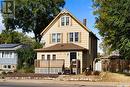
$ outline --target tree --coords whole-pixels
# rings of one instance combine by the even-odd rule
[[[0,44],[8,43],[6,44],[11,43],[17,43],[28,44],[32,45],[30,44],[35,42],[33,40],[31,37],[29,37],[26,35],[22,33],[16,31],[10,30],[3,30],[1,34],[0,35]]]
[[[22,37],[23,36],[24,38],[24,34],[20,33],[10,30],[3,30],[1,34],[0,35],[0,44],[9,43],[20,43],[20,37]]]
[[[31,67],[35,66],[34,65],[34,61],[36,57],[36,53],[33,49],[32,47],[25,47],[21,48],[17,50],[19,60],[18,58],[18,64],[17,68],[18,70],[23,69],[23,70],[30,69],[31,69]],[[34,70],[30,70],[32,71]]]
[[[96,14],[96,25],[95,27],[99,30],[99,34],[102,36],[103,36],[105,42],[111,49],[112,50],[119,50],[120,53],[123,58],[128,59],[130,58],[130,34],[129,36],[130,32],[130,0],[93,0],[93,8],[95,9],[94,14],[95,16]]]
[[[8,44],[11,43],[15,44],[13,43],[18,44],[25,44],[30,46],[34,49],[41,48],[42,47],[42,43],[41,45],[40,43],[35,41],[34,38],[32,38],[23,33],[17,32],[18,31],[7,30],[3,30],[1,34],[0,35],[0,44],[6,44],[4,43]]]
[[[110,46],[107,45],[103,39],[102,38],[102,42],[99,44],[99,48],[102,49],[103,53],[103,57],[104,56],[110,55]]]
[[[15,18],[9,18],[4,16],[4,13],[3,15],[4,19],[3,23],[4,22],[6,29],[19,29],[19,28],[23,30],[23,32],[32,32],[34,33],[36,42],[40,42],[41,38],[41,34],[40,36],[41,31],[43,31],[43,30],[52,20],[60,11],[63,7],[65,3],[64,0],[15,0]]]

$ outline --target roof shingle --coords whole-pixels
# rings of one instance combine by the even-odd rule
[[[20,44],[0,44],[0,48],[13,48],[19,45]]]
[[[42,52],[46,52],[59,51],[79,51],[88,50],[85,48],[72,43],[61,43],[63,44],[58,44],[48,47],[39,49],[35,49],[35,51],[37,51],[40,52],[38,51]]]

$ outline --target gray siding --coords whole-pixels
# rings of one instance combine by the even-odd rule
[[[9,65],[13,64],[17,64],[17,58],[0,58],[0,64],[9,64]]]
[[[17,64],[17,55],[18,54],[14,53],[13,57],[9,58],[4,57],[0,57],[0,64],[4,65],[5,64],[11,65],[12,64]]]

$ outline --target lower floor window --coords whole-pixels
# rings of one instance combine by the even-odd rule
[[[11,65],[3,65],[3,68],[7,68],[10,69],[11,67]]]
[[[52,60],[56,60],[56,55],[54,54],[53,53]]]
[[[47,60],[50,60],[50,55],[47,55]]]
[[[9,70],[11,67],[11,65],[8,65]]]
[[[5,66],[4,64],[3,68],[7,68],[6,64]]]
[[[44,54],[42,55],[41,56],[41,60],[56,60],[56,54],[46,54],[48,55]]]

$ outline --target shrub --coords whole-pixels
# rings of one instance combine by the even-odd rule
[[[99,71],[95,71],[94,70],[93,75],[99,75],[101,73]]]
[[[4,70],[2,73],[2,75],[6,75],[7,74]]]
[[[86,71],[85,74],[86,76],[91,75],[92,75],[92,71]]]
[[[31,67],[27,66],[23,68],[18,70],[19,73],[34,73],[34,66],[29,66]]]
[[[7,74],[12,74],[14,72],[9,72],[11,71],[7,72]]]

